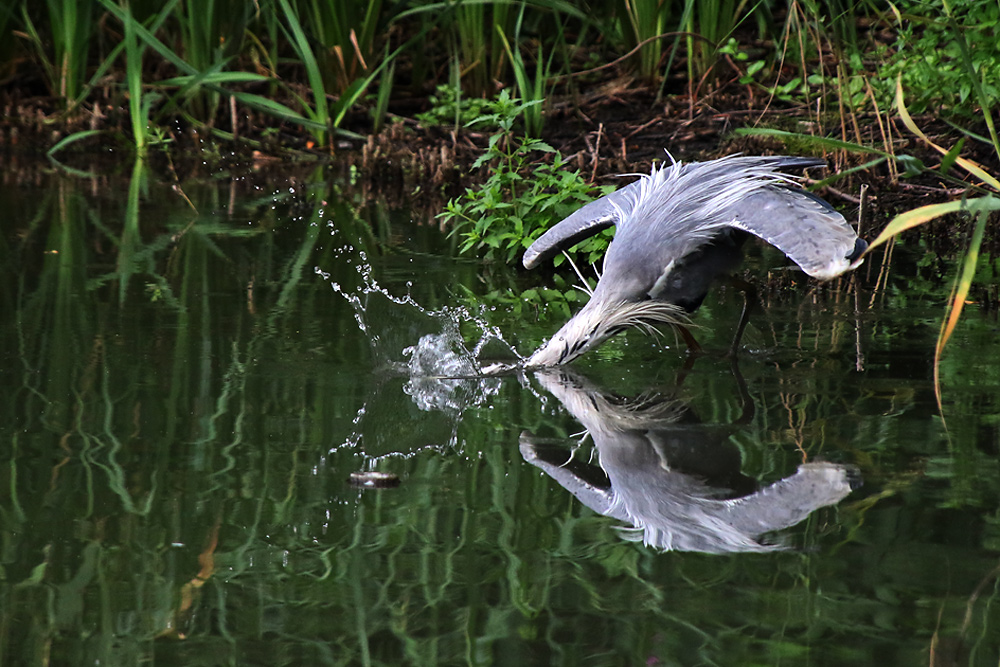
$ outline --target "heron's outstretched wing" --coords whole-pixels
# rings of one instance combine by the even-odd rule
[[[641,179],[606,196],[587,204],[554,226],[533,242],[525,253],[522,261],[525,268],[531,269],[566,249],[621,221],[619,216],[627,216],[634,206]],[[825,166],[825,161],[816,158],[784,156],[751,158],[771,165],[776,169],[789,169]],[[780,233],[782,223],[768,224],[765,215],[761,220],[760,231],[753,229],[749,231],[777,245],[767,234],[771,229]],[[689,163],[680,166],[684,171],[695,168],[703,168],[712,163]],[[734,161],[746,160],[750,158],[736,157]],[[791,252],[784,247],[779,247],[791,256]],[[806,272],[811,270],[803,266]]]
[[[620,221],[619,216],[632,206],[633,199],[631,193],[638,183],[636,182],[587,204],[548,230],[531,244],[525,253],[522,261],[525,268],[531,269],[559,253],[613,225]]]
[[[768,186],[749,195],[735,206],[735,215],[731,225],[756,235],[781,250],[810,276],[823,280],[831,279],[859,265],[862,261],[860,257],[868,244],[859,238],[841,214],[826,202],[806,191],[780,186]]]

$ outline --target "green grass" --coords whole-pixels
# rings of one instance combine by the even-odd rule
[[[9,72],[8,85],[32,90],[40,81],[53,99],[53,107],[71,116],[96,108],[128,108],[129,137],[139,155],[165,140],[164,129],[179,119],[229,142],[240,134],[233,122],[254,111],[255,129],[276,131],[287,126],[311,139],[311,145],[332,152],[336,135],[358,138],[379,129],[401,101],[426,97],[446,85],[452,100],[440,103],[458,132],[501,89],[522,100],[522,124],[527,135],[541,137],[553,101],[571,105],[611,81],[668,92],[693,113],[714,103],[711,97],[725,87],[746,87],[766,106],[796,107],[814,123],[812,135],[862,143],[861,125],[880,126],[879,148],[892,153],[889,122],[897,77],[901,77],[912,113],[932,113],[976,135],[983,121],[990,141],[997,144],[990,111],[1000,106],[1000,6],[993,0],[977,0],[948,6],[943,21],[939,5],[907,0],[884,7],[870,0],[790,3],[787,9],[752,0],[594,0],[584,9],[563,0],[413,0],[407,3],[370,0],[354,3],[327,3],[316,0],[272,0],[258,4],[213,0],[202,3],[101,0],[10,1],[0,8],[0,27],[18,37],[0,50],[0,72]],[[54,141],[59,150],[95,135],[88,130]]]
[[[657,0],[623,0],[624,10],[634,43],[639,48],[636,57],[638,75],[649,80],[657,80],[661,76],[660,63],[663,51],[663,43],[659,36],[677,28],[679,23],[671,24],[674,3],[664,2]]]
[[[93,17],[96,7],[95,3],[70,0],[45,0],[43,13],[35,3],[20,3],[20,13],[26,37],[51,94],[69,103],[79,95],[85,80],[87,62],[94,30]],[[32,9],[39,13],[36,17],[32,18]]]
[[[330,2],[323,0],[303,0],[298,3],[298,14],[307,18],[307,32],[316,44],[317,56],[326,89],[338,94],[348,91],[353,82],[368,75],[375,65],[376,38],[383,26],[382,0],[364,0],[356,2]]]

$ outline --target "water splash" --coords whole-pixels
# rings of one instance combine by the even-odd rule
[[[315,272],[352,306],[356,323],[371,345],[376,364],[391,373],[410,376],[403,390],[422,411],[439,410],[455,417],[468,408],[480,405],[499,392],[501,382],[497,375],[517,370],[523,360],[497,327],[490,324],[483,315],[463,306],[448,306],[438,309],[429,309],[417,302],[410,292],[413,283],[406,283],[407,293],[401,296],[394,294],[378,283],[365,253],[359,250],[354,265],[360,279],[357,288],[346,288],[317,266]],[[481,360],[486,354],[509,357],[518,361],[485,363]],[[466,336],[476,341],[467,344]]]
[[[481,405],[487,398],[498,394],[501,384],[499,378],[484,378],[475,357],[464,348],[461,339],[457,339],[451,331],[422,336],[418,344],[404,349],[403,353],[410,357],[408,367],[410,378],[402,389],[422,411],[438,410],[451,415],[458,415],[469,407]]]

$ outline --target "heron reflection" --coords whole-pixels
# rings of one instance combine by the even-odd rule
[[[544,471],[591,509],[631,525],[625,535],[660,549],[715,553],[772,551],[783,547],[766,539],[767,534],[796,525],[817,509],[842,501],[859,482],[858,474],[849,466],[819,462],[802,464],[794,475],[757,490],[755,482],[740,473],[741,458],[738,449],[728,441],[729,430],[695,423],[684,403],[666,397],[649,395],[628,401],[600,390],[583,377],[566,369],[548,369],[535,373],[538,380],[587,430],[592,437],[600,468],[579,460],[525,432],[520,437],[520,450],[525,460]]]

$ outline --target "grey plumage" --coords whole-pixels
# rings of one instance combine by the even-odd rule
[[[818,166],[824,163],[814,158],[733,156],[712,161],[654,166],[650,174],[579,209],[538,238],[523,256],[524,267],[533,268],[546,259],[611,225],[616,225],[616,234],[604,257],[604,271],[589,303],[528,360],[528,367],[566,364],[629,325],[682,322],[685,312],[697,308],[715,276],[734,269],[740,258],[741,231],[755,235],[777,247],[811,276],[826,281],[858,266],[867,243],[859,239],[845,219],[823,200],[796,187],[793,178],[777,170]]]

